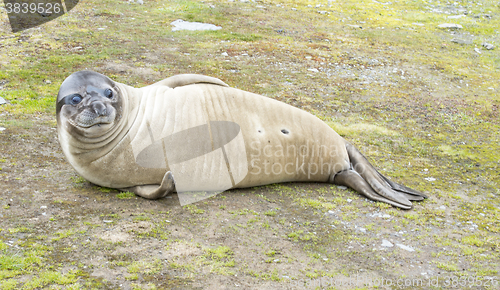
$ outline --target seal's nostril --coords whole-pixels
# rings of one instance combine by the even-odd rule
[[[101,102],[96,102],[92,104],[92,107],[95,113],[99,116],[103,116],[107,114],[106,106]]]
[[[289,134],[289,131],[285,129],[283,129],[280,131],[284,134]]]

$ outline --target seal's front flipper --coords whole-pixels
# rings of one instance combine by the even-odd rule
[[[218,85],[222,86],[229,87],[226,83],[216,78],[203,75],[195,74],[182,74],[178,75],[175,75],[153,84],[150,86],[167,86],[172,88],[194,84],[202,84],[200,83]]]
[[[170,193],[173,193],[175,190],[175,186],[173,176],[169,170],[164,176],[161,185],[143,185],[137,186],[121,189],[121,190],[125,191],[129,191],[135,193],[135,194],[148,199],[158,199],[166,196]]]

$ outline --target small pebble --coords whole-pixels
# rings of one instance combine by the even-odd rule
[[[404,250],[411,252],[415,251],[413,248],[402,244],[396,244],[397,246]]]
[[[382,240],[382,242],[381,246],[384,247],[393,247],[393,244],[387,240],[383,239],[385,240]]]
[[[466,16],[464,15],[452,15],[454,16],[449,16],[446,18],[451,19],[456,19],[461,18]]]
[[[374,213],[369,216],[374,217],[388,218],[391,218],[391,216],[387,214],[378,213]]]
[[[493,44],[487,43],[486,42],[481,45],[488,50],[491,50],[495,48],[495,46]]]
[[[454,38],[450,41],[458,44],[462,44],[464,45],[468,44],[472,44],[472,41],[460,39]]]
[[[211,24],[197,22],[193,22],[185,21],[181,19],[179,19],[169,23],[173,26],[172,31],[187,30],[193,31],[208,30],[217,30],[222,29],[222,27]]]
[[[446,24],[442,24],[438,25],[438,28],[451,29],[460,29],[464,28],[460,25],[458,24],[454,24],[444,23]]]

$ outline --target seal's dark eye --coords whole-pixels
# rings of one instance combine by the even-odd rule
[[[73,105],[77,105],[78,104],[82,101],[82,97],[81,96],[76,94],[76,95],[71,96],[71,102]]]
[[[107,88],[104,92],[105,97],[110,98],[110,100],[113,96],[113,92],[112,90],[108,88],[108,90]]]

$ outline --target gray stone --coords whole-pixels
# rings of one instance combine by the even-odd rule
[[[0,105],[6,104],[7,103],[6,100],[1,97],[0,98]]]
[[[462,39],[454,38],[450,41],[458,44],[467,45],[473,44],[472,43],[472,41],[468,40],[466,40]]]
[[[383,241],[382,239],[382,243],[381,246],[384,247],[393,247],[393,244],[389,241],[384,239]]]
[[[404,250],[411,252],[415,251],[412,247],[401,244],[396,244],[397,246]]]
[[[462,17],[465,17],[465,15],[452,15],[454,16],[449,16],[446,18],[451,19],[458,19]]]
[[[391,218],[391,216],[387,214],[379,213],[375,213],[371,214],[368,214],[372,217],[388,218]]]
[[[446,24],[442,24],[438,25],[438,28],[449,29],[460,29],[464,28],[459,24],[456,24],[444,23]]]
[[[185,21],[181,19],[179,19],[172,22],[171,25],[173,25],[172,31],[187,30],[193,31],[204,30],[218,30],[222,28],[222,27],[211,24],[197,22],[193,22]]]
[[[487,43],[486,42],[481,45],[488,50],[491,50],[495,48],[495,46],[493,44]]]

